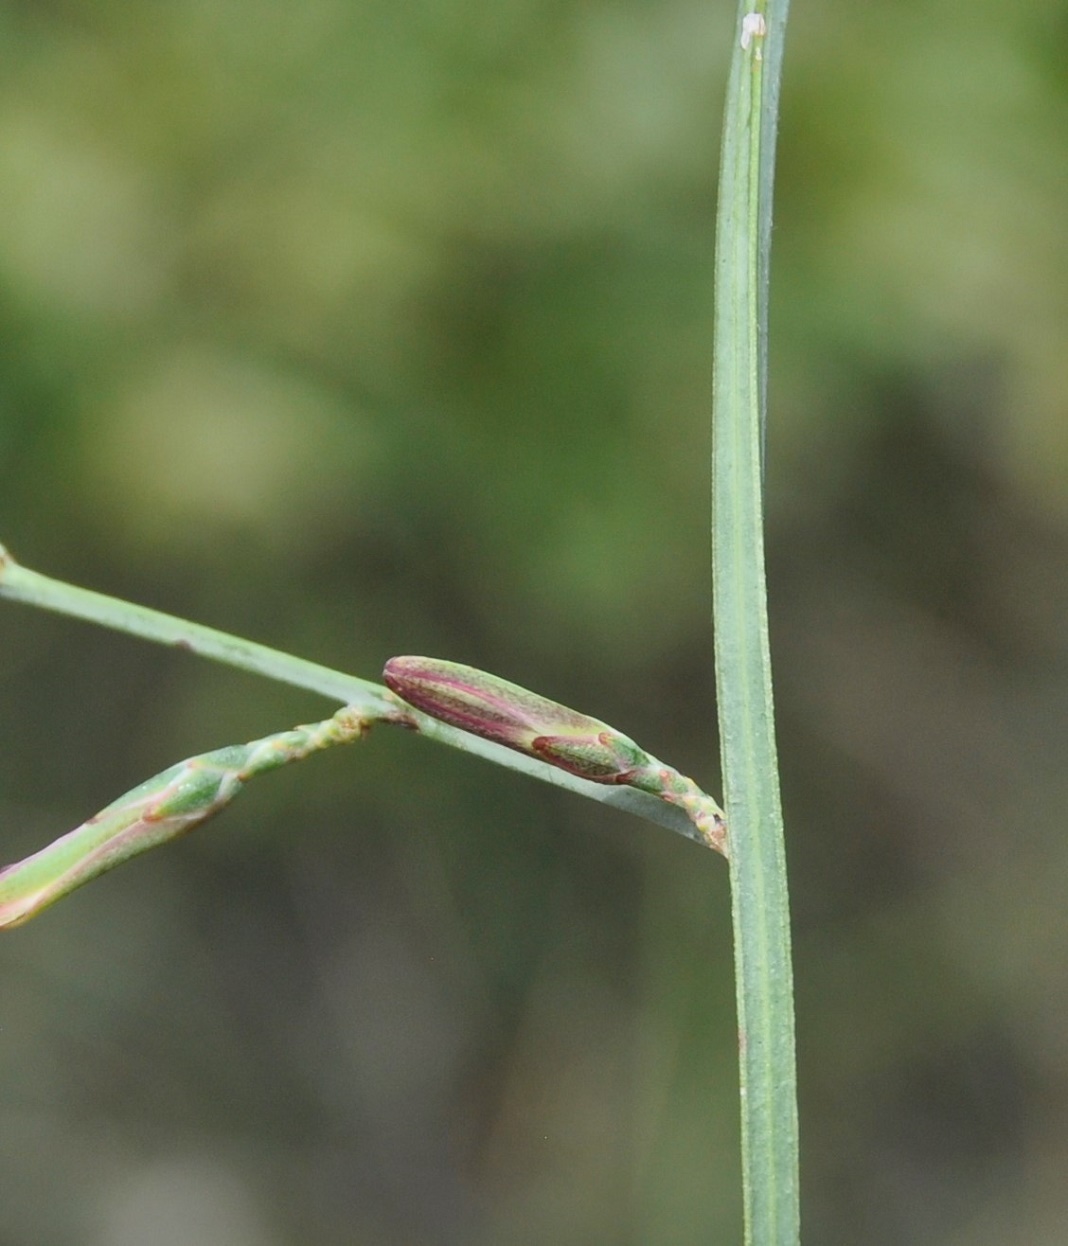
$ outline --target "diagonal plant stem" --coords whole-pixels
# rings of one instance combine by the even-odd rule
[[[276,680],[307,689],[329,698],[376,714],[389,708],[387,691],[378,685],[200,624],[67,583],[22,566],[0,545],[0,597],[70,616],[172,647],[178,648]]]
[[[0,597],[40,607],[194,653],[342,701],[366,725],[378,722],[403,726],[426,737],[646,819],[707,846],[722,847],[717,838],[723,823],[718,805],[691,781],[665,766],[669,780],[663,790],[655,792],[631,786],[604,786],[534,756],[520,753],[441,720],[409,704],[388,688],[205,626],[59,581],[22,566],[0,545]]]
[[[793,997],[785,852],[775,744],[763,542],[763,448],[766,402],[767,295],[775,134],[787,0],[741,4],[724,121],[716,240],[713,459],[713,590],[717,692],[725,802],[731,834],[731,879],[739,1036],[745,1228],[746,1246],[797,1246],[799,1238],[798,1139]]]
[[[85,823],[23,861],[0,870],[0,930],[21,925],[70,892],[134,856],[187,833],[228,805],[252,777],[302,759],[319,750],[360,739],[372,722],[350,706],[324,721],[296,728],[245,744],[226,747],[182,761],[125,794]]]

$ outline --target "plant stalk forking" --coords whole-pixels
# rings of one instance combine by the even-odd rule
[[[88,881],[148,849],[178,838],[224,809],[250,778],[334,745],[360,739],[374,723],[398,724],[645,816],[726,854],[726,829],[719,806],[690,779],[655,759],[616,729],[475,668],[428,658],[396,658],[387,663],[385,688],[192,623],[56,581],[20,566],[0,545],[0,595],[90,620],[333,695],[352,692],[356,698],[327,720],[193,757],[142,783],[83,824],[25,860],[0,869],[0,929],[18,926]]]

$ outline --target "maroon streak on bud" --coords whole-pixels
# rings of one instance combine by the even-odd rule
[[[421,657],[397,657],[389,660],[384,669],[385,682],[396,695],[435,719],[542,760],[587,780],[607,784],[628,783],[635,770],[649,766],[651,759],[635,743],[606,724],[476,668],[444,660]]]

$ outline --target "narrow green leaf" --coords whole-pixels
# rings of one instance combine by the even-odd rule
[[[713,459],[713,587],[717,692],[725,802],[729,832],[739,1037],[746,1246],[796,1246],[799,1239],[798,1142],[792,977],[784,840],[775,743],[763,543],[763,479],[768,271],[776,120],[787,2],[772,0],[740,6],[725,114],[717,220]]]

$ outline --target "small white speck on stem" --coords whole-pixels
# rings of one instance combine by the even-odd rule
[[[741,46],[744,51],[756,40],[760,40],[767,34],[767,24],[763,15],[756,12],[750,12],[743,17],[741,28]],[[761,59],[761,51],[758,42],[753,53],[757,59]]]

